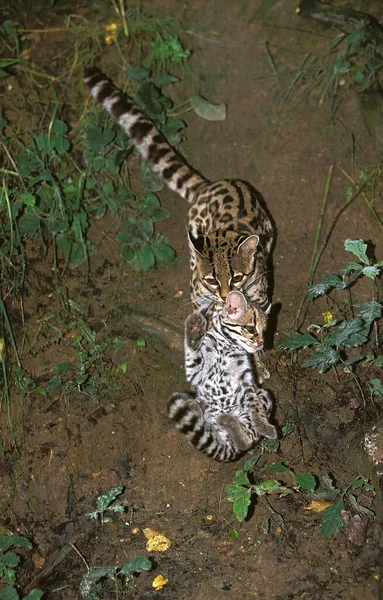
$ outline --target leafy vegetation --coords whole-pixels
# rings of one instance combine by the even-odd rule
[[[16,535],[0,535],[0,579],[4,578],[7,585],[0,590],[0,600],[18,600],[20,597],[17,587],[16,576],[16,571],[21,559],[20,555],[13,551],[17,548],[23,548],[32,549],[32,544],[28,539],[22,536]],[[38,600],[43,596],[44,592],[37,589],[33,589],[25,596],[23,596],[24,600]]]
[[[96,521],[99,517],[102,523],[108,522],[110,519],[108,514],[105,517],[105,513],[114,514],[113,513],[123,514],[125,510],[124,506],[115,502],[116,499],[122,494],[123,490],[123,486],[116,486],[118,487],[112,488],[105,493],[99,496],[96,501],[96,508],[95,510],[85,514],[84,516],[89,519],[96,519]]]
[[[81,597],[85,600],[97,600],[99,599],[103,581],[110,579],[117,585],[119,582],[125,586],[131,581],[135,573],[141,573],[152,569],[152,562],[147,557],[141,556],[131,561],[120,567],[103,567],[90,569],[88,573],[83,577],[80,583],[79,590]]]
[[[355,364],[362,361],[373,364],[377,367],[383,367],[383,356],[371,354],[361,354],[347,358],[347,349],[365,346],[370,339],[373,324],[382,317],[383,308],[382,303],[375,300],[371,300],[351,307],[354,318],[339,321],[328,311],[323,313],[325,324],[321,326],[312,323],[308,328],[306,334],[297,332],[286,335],[277,346],[281,349],[295,350],[303,348],[311,348],[311,353],[309,357],[303,364],[304,368],[311,367],[323,374],[331,367],[341,363],[346,373],[352,373]],[[327,274],[323,276],[321,282],[310,287],[307,293],[308,300],[314,300],[320,296],[327,295],[334,290],[346,290],[362,277],[368,277],[373,283],[380,274],[383,265],[383,261],[373,263],[367,256],[367,245],[361,240],[353,240],[347,239],[344,244],[345,249],[355,255],[360,262],[350,261],[335,274]],[[381,385],[377,379],[372,386],[372,393],[379,398],[381,390]]]
[[[234,514],[240,522],[246,519],[250,506],[255,498],[261,499],[266,495],[272,498],[282,498],[291,494],[298,494],[306,501],[312,501],[305,509],[319,514],[323,539],[327,539],[337,533],[345,523],[342,514],[345,507],[345,499],[354,512],[362,515],[366,518],[374,518],[373,510],[359,503],[353,491],[370,492],[373,488],[368,479],[359,476],[350,484],[342,488],[335,487],[333,480],[327,473],[321,477],[322,486],[318,483],[319,478],[311,473],[298,474],[284,463],[276,462],[266,466],[255,472],[254,468],[265,454],[278,451],[280,441],[264,440],[255,447],[251,456],[246,460],[242,469],[237,471],[234,480],[226,489],[227,500],[233,503]],[[272,515],[262,524],[263,533],[269,533],[271,522],[279,527],[284,526],[284,517],[267,502]],[[260,479],[271,473],[287,473],[293,482],[282,482],[277,479]],[[285,426],[282,439],[292,431],[291,426]]]

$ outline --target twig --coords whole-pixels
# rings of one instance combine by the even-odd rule
[[[271,66],[273,72],[277,81],[279,89],[281,90],[281,85],[278,71],[277,70],[274,60],[269,49],[269,45],[267,41],[262,41],[261,43],[264,48],[267,57]]]
[[[383,223],[373,207],[365,193],[363,191],[362,196],[367,206],[376,220],[379,226],[383,228]],[[357,181],[356,183],[352,178],[343,168],[338,165],[338,167],[341,172],[347,179],[353,183],[353,185],[357,185]]]

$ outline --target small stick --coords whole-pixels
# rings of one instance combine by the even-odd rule
[[[269,49],[269,45],[267,41],[262,41],[261,43],[264,48],[266,54],[278,84],[279,89],[281,90],[281,85],[278,71],[277,70],[274,60]]]
[[[379,226],[383,228],[383,223],[373,207],[365,193],[363,191],[362,196],[365,201],[367,206],[376,220]],[[357,184],[352,178],[343,168],[338,165],[338,167],[342,174],[350,181],[355,185],[357,185]]]

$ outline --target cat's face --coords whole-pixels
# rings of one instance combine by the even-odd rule
[[[264,334],[266,327],[267,319],[265,313],[253,304],[247,303],[246,299],[242,293],[237,291],[233,291],[228,294],[222,310],[221,320],[224,330],[228,337],[234,341],[250,353],[255,353],[263,348],[264,340]]]
[[[259,239],[257,235],[248,236],[231,231],[220,231],[209,234],[195,236],[189,231],[189,245],[194,273],[192,281],[194,287],[198,288],[197,295],[206,296],[215,301],[219,300],[225,301],[230,291],[242,289],[250,275],[254,272],[255,254]]]

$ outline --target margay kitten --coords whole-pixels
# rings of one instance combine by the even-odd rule
[[[91,67],[85,70],[84,80],[91,93],[118,122],[134,142],[142,155],[170,187],[188,201],[189,207],[188,222],[191,259],[191,283],[192,299],[196,308],[206,308],[214,301],[224,301],[230,290],[241,289],[249,301],[258,303],[261,309],[268,312],[269,307],[267,267],[265,263],[272,247],[274,234],[272,221],[262,204],[262,199],[259,193],[249,185],[239,180],[220,180],[212,184],[187,165],[181,157],[172,149],[147,116],[103,74],[98,69]]]
[[[272,439],[278,437],[275,428],[268,420],[273,403],[268,392],[257,385],[254,378],[251,356],[263,343],[262,335],[265,316],[255,305],[248,304],[243,294],[237,291],[232,291],[228,295],[222,310],[216,303],[208,332],[206,318],[198,310],[188,316],[185,323],[185,367],[187,380],[194,386],[195,391],[191,393],[173,393],[168,402],[168,413],[170,418],[193,446],[218,460],[226,461],[236,459],[263,436]]]

